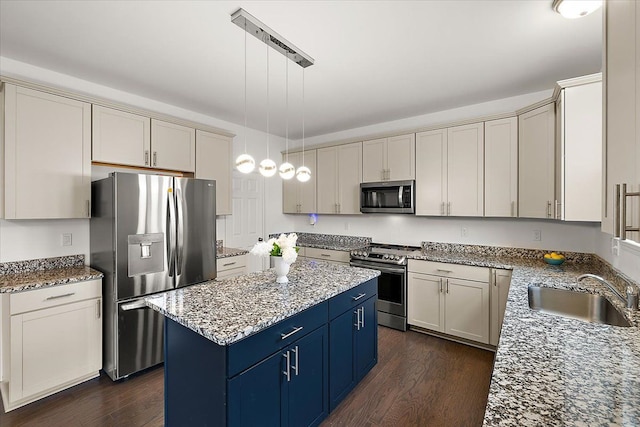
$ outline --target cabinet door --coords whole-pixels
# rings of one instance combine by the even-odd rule
[[[360,184],[362,180],[362,166],[363,158],[361,141],[353,144],[342,145],[338,147],[338,208],[340,214],[360,214]],[[320,165],[317,170],[321,170]],[[318,185],[321,183],[319,179]]]
[[[447,174],[447,129],[438,130],[420,133],[416,137],[416,214],[419,215],[446,215],[445,204],[446,204],[447,184],[446,180]]]
[[[411,180],[415,179],[415,134],[409,134],[388,138],[386,153],[387,157],[387,180]]]
[[[519,217],[534,218],[551,218],[555,198],[554,194],[555,176],[555,123],[554,104],[549,104],[519,116],[518,130],[519,134],[519,202],[518,211]]]
[[[317,213],[328,214],[333,214],[338,213],[338,202],[337,198],[338,188],[338,147],[330,147],[317,150]]]
[[[459,279],[450,278],[446,279],[445,302],[445,333],[467,339],[487,344],[489,343],[489,284],[486,282],[476,282]]]
[[[150,167],[150,127],[151,119],[143,116],[96,105],[92,105],[92,161],[116,164],[145,167]]]
[[[299,181],[294,178],[286,180],[282,180],[283,192],[283,213],[298,213],[299,209]],[[288,157],[289,162],[293,164],[296,168],[300,166],[298,163],[298,157],[296,153],[291,153]],[[287,157],[284,153],[282,157],[282,162],[287,161]],[[316,171],[312,170],[312,174]]]
[[[360,329],[356,327],[355,336],[355,365],[356,381],[360,381],[373,367],[377,362],[377,321],[376,298],[368,298],[359,308],[361,312],[360,316],[361,320]]]
[[[93,374],[97,376],[98,372],[102,366],[102,338],[101,299],[92,299],[11,316],[11,357],[9,391],[11,401],[29,397],[49,389]]]
[[[316,186],[318,173],[318,169],[316,163],[316,150],[309,150],[304,152],[304,165],[308,167],[311,171],[311,177],[309,181],[305,182],[300,182],[295,178],[291,179],[296,181],[298,185],[298,198],[300,205],[300,213],[316,213]],[[300,160],[298,164],[294,163],[297,167],[302,166],[302,154],[298,152]]]
[[[90,104],[63,97],[6,84],[5,93],[4,176],[5,206],[4,219],[88,218],[90,214],[91,168],[91,108]]]
[[[316,425],[328,414],[328,339],[327,326],[325,325],[295,342],[289,349],[291,369],[290,374],[291,379],[288,383],[288,398],[286,403],[288,407],[288,421],[285,425],[294,427]],[[258,425],[278,425],[263,422]]]
[[[286,368],[286,363],[281,350],[235,377],[228,382],[228,425],[251,427],[261,425],[275,426],[284,425],[282,410],[286,389],[287,380],[283,373]]]
[[[484,210],[484,123],[479,123],[468,125],[448,128],[447,165],[447,214],[454,216],[483,216]]]
[[[195,172],[195,129],[184,126],[153,119],[152,118],[151,125],[152,166],[157,168],[178,171],[191,172]]]
[[[216,180],[216,215],[231,215],[231,168],[232,138],[219,135],[199,130],[196,130],[196,148],[195,171],[195,178],[202,179]]]
[[[372,140],[363,142],[362,178],[362,182],[377,182],[386,180],[386,156],[387,138]]]
[[[356,321],[356,315],[355,310],[349,310],[332,320],[329,327],[329,364],[330,368],[329,391],[329,398],[330,412],[334,409],[354,387],[356,380],[354,363],[355,359],[354,346],[354,332]]]
[[[503,119],[485,122],[485,173],[484,177],[485,193],[484,197],[485,203],[484,216],[493,217],[517,217],[518,155],[517,117]]]
[[[444,320],[443,281],[447,280],[440,277],[422,274],[413,273],[409,273],[407,302],[408,324],[440,332],[444,332]]]
[[[496,346],[498,345],[499,338],[505,312],[511,278],[511,271],[509,270],[494,269],[493,274],[490,299],[491,312],[490,327],[490,344]]]

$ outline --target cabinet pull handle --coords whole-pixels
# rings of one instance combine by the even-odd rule
[[[299,327],[294,327],[294,330],[286,334],[281,334],[281,340],[284,340],[295,334],[303,329],[303,326]]]
[[[295,349],[291,350],[291,351],[295,353],[295,366],[291,366],[294,371],[296,376],[300,375],[299,374],[299,349],[297,345],[296,344]]]
[[[441,277],[439,280],[439,292],[442,293],[443,291],[443,280]]]
[[[441,269],[437,268],[439,269],[436,269],[436,271],[446,273],[453,273],[453,271],[451,270]]]
[[[620,224],[620,218],[621,188],[620,184],[615,184],[615,200],[613,212],[614,218],[614,237],[621,237]]]
[[[441,215],[445,215],[445,204],[443,201],[441,204]]]
[[[286,369],[283,373],[287,378],[287,382],[290,382],[290,354],[288,350],[283,356],[286,360]]]
[[[99,299],[96,301],[97,317],[99,320],[101,317],[101,302]]]
[[[551,218],[551,201],[548,201],[547,204],[547,218]]]
[[[91,216],[91,204],[90,200],[86,200],[87,216],[87,218],[90,218]]]
[[[57,299],[71,296],[75,295],[75,292],[70,293],[53,296],[48,297],[44,300],[53,300]]]
[[[449,291],[449,282],[447,278],[446,280],[446,292],[448,295]]]
[[[554,213],[554,218],[556,219],[560,219],[559,206],[560,204],[558,200],[555,200]]]
[[[229,262],[231,263],[227,263],[223,264],[223,267],[230,266],[236,264],[236,262]]]
[[[493,271],[493,278],[494,286],[498,287],[497,286],[497,273],[495,269]]]
[[[157,166],[157,152],[154,151],[153,156],[153,166]]]
[[[323,257],[331,257],[331,255],[329,254],[321,253],[320,255]]]
[[[365,327],[365,309],[364,305],[361,309],[361,315],[362,319],[361,323],[363,330]]]
[[[144,163],[145,165],[149,165],[149,150],[145,150],[144,155]]]
[[[451,202],[448,202],[447,205],[447,216],[450,216],[451,214]]]
[[[358,295],[359,296],[352,297],[353,301],[355,301],[359,300],[365,296],[366,296],[366,293],[362,293]]]
[[[622,188],[621,201],[622,207],[621,230],[621,240],[626,240],[627,236],[627,232],[640,232],[640,225],[637,227],[632,226],[627,226],[627,199],[633,197],[640,197],[640,191],[632,192],[627,192],[627,183],[622,184]]]
[[[356,314],[356,324],[353,325],[356,326],[357,330],[360,330],[360,311],[358,308],[357,310],[352,312],[355,314]]]

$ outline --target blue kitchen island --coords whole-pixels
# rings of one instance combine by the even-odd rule
[[[317,426],[346,396],[377,362],[377,315],[376,308],[378,271],[322,262],[305,260],[292,264],[288,284],[276,284],[274,270],[270,270],[179,289],[147,298],[146,305],[165,315],[165,423],[168,427],[181,426]]]

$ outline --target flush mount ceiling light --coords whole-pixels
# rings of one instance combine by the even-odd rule
[[[576,19],[587,15],[597,10],[602,4],[602,0],[553,0],[552,9],[567,19]]]
[[[299,49],[290,42],[243,9],[241,8],[231,15],[231,21],[245,31],[245,153],[236,159],[236,164],[239,170],[238,162],[242,161],[251,164],[245,167],[250,173],[255,163],[252,157],[246,153],[246,33],[250,34],[282,54],[287,58],[304,68],[314,65],[314,59]],[[296,173],[296,169],[288,160],[288,60],[287,62],[287,74],[286,78],[287,90],[286,152],[285,162],[277,169],[281,178],[290,180]],[[276,163],[269,158],[269,110],[267,116],[267,158],[260,162],[259,171],[265,177],[273,176],[276,171]],[[308,181],[311,175],[309,169],[305,167],[303,160],[303,165],[299,170],[298,179],[303,182]],[[268,85],[269,63],[267,48],[267,101],[269,105],[269,90]],[[304,156],[304,134],[303,136],[303,158]]]

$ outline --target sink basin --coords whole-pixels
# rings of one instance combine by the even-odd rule
[[[549,313],[591,322],[617,326],[630,327],[631,323],[620,313],[610,301],[600,295],[596,295],[580,292],[542,287],[534,286],[529,286],[528,293],[529,307],[533,310]]]

